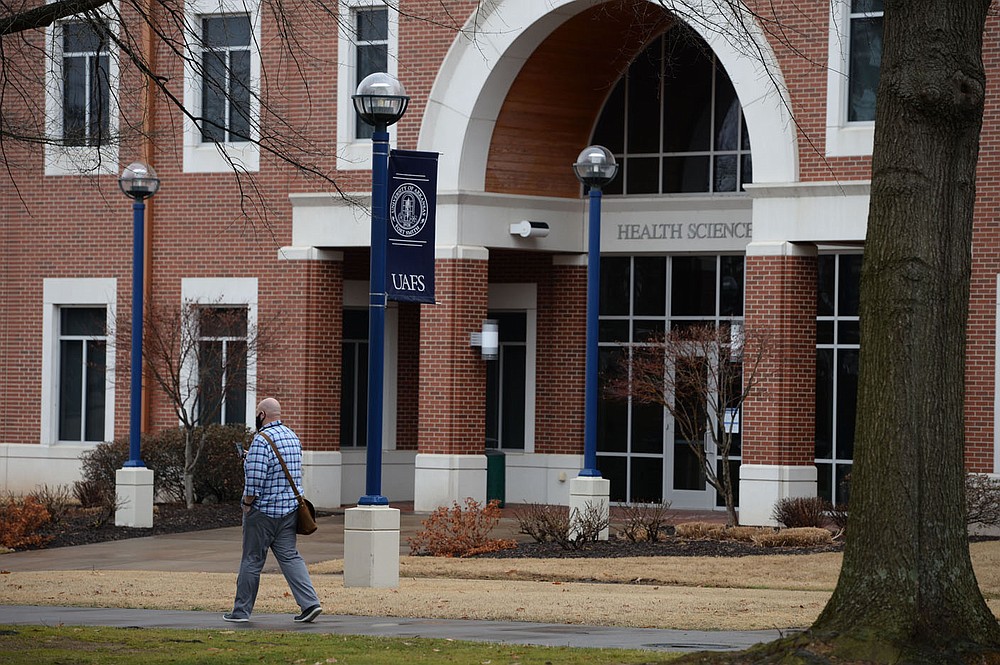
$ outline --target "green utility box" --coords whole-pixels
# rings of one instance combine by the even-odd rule
[[[502,451],[493,449],[486,449],[487,463],[487,485],[486,496],[487,502],[498,499],[500,507],[504,507],[505,503],[505,455]]]

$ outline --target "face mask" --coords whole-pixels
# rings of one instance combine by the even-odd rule
[[[256,416],[256,429],[259,431],[262,427],[264,423],[264,412],[259,412]]]

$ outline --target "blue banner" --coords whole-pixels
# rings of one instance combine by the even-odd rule
[[[388,215],[386,258],[386,283],[388,300],[434,303],[435,220],[436,216],[437,153],[397,150],[391,150],[389,158]]]

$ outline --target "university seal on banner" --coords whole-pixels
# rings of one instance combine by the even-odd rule
[[[429,209],[427,199],[424,193],[417,185],[405,183],[396,188],[390,200],[389,209],[390,222],[394,231],[402,238],[412,238],[420,233],[427,221]]]

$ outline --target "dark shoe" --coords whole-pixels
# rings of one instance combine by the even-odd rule
[[[293,619],[294,622],[299,623],[309,623],[311,622],[322,613],[322,608],[319,604],[306,609],[300,614]]]
[[[238,617],[231,613],[223,614],[223,619],[228,622],[239,623],[244,623],[249,621],[249,619],[244,617]]]

